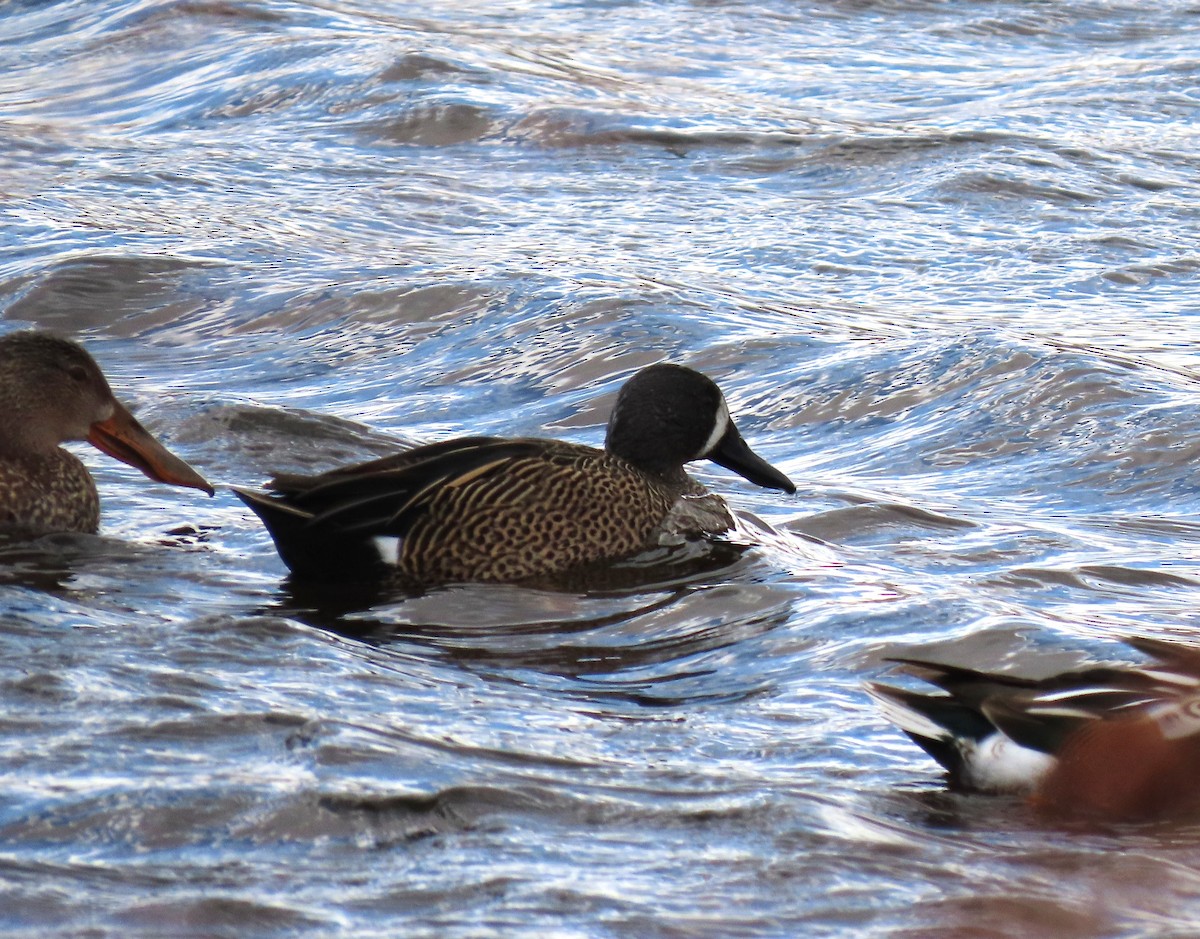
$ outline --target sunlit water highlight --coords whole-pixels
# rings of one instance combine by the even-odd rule
[[[1192,936],[1200,929],[1200,839],[1194,822],[1103,828],[1048,825],[1015,802],[944,794],[935,766],[876,713],[861,689],[903,651],[1040,674],[1087,659],[1130,659],[1120,635],[1190,633],[1200,601],[1196,285],[1198,17],[1187,3],[670,2],[441,4],[65,0],[0,9],[0,302],[9,321],[79,334],[144,421],[215,482],[255,485],[276,469],[321,468],[460,433],[539,434],[598,444],[615,390],[636,366],[665,359],[692,364],[719,380],[751,445],[800,484],[796,497],[756,489],[711,464],[694,471],[741,513],[730,546],[617,567],[610,582],[563,590],[458,585],[416,596],[315,593],[290,583],[265,533],[226,489],[214,500],[147,484],[133,471],[86,452],[105,497],[103,535],[0,545],[0,931],[13,935]]]

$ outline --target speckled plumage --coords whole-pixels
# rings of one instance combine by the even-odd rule
[[[73,531],[93,533],[98,529],[100,517],[99,497],[94,481],[82,461],[68,451],[59,448],[48,454],[0,458],[0,528],[33,531]]]
[[[419,511],[400,546],[396,573],[419,582],[462,581],[513,581],[632,553],[649,544],[653,533],[681,494],[704,490],[680,472],[670,479],[651,477],[610,453],[585,446],[528,440],[513,442],[527,451],[489,461],[483,471],[469,471],[427,491],[407,512]]]
[[[638,374],[655,380],[630,381],[615,406],[606,450],[537,438],[462,438],[313,477],[282,475],[272,480],[270,494],[234,489],[265,523],[286,563],[300,576],[327,579],[366,578],[388,573],[414,585],[466,581],[521,581],[635,553],[650,545],[668,517],[690,532],[714,534],[733,524],[725,505],[684,473],[683,462],[715,454],[759,484],[795,491],[788,479],[750,452],[732,424],[719,389],[700,373],[674,366],[655,366]],[[681,512],[675,509],[684,498],[697,500]]]

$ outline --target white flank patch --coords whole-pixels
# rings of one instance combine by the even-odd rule
[[[1182,701],[1167,702],[1149,710],[1149,715],[1158,725],[1165,740],[1180,740],[1200,733],[1200,713],[1196,713],[1200,706],[1200,701],[1192,697]]]
[[[1016,794],[1030,792],[1055,765],[1055,758],[1043,752],[1020,746],[1002,733],[995,733],[973,746],[960,741],[965,762],[963,778],[971,787],[983,792]]]
[[[713,431],[695,459],[700,459],[708,455],[715,447],[725,434],[730,424],[730,416],[726,403],[722,397],[719,410],[716,417]]]
[[[394,536],[375,536],[372,540],[376,549],[384,563],[394,566],[398,564],[400,539]]]

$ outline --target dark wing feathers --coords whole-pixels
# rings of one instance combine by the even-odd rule
[[[536,458],[541,450],[534,442],[493,438],[472,438],[447,444],[436,444],[400,455],[401,459],[390,458],[309,478],[312,484],[301,487],[295,477],[286,477],[280,488],[274,479],[270,486],[287,504],[311,514],[311,524],[316,527],[360,534],[404,536],[433,493],[487,473],[499,472],[506,465],[518,460]]]
[[[1056,752],[1068,736],[1092,721],[1144,715],[1147,709],[1200,694],[1200,647],[1180,641],[1132,638],[1128,644],[1161,663],[1138,667],[1098,666],[1065,672],[1042,679],[1031,679],[909,658],[890,659],[904,667],[904,671],[947,691],[948,697],[888,689],[890,699],[923,716],[957,736],[979,739],[980,720],[991,724],[1020,745],[1049,753]],[[901,725],[910,735],[945,766],[938,742],[931,747]]]
[[[232,487],[236,495],[257,514],[272,537],[281,557],[293,572],[322,579],[342,577],[367,578],[380,571],[382,566],[379,554],[369,542],[359,537],[347,537],[335,531],[314,537],[311,525],[312,515],[280,499],[255,491]]]
[[[1171,665],[1182,674],[1200,680],[1200,645],[1182,640],[1141,637],[1126,637],[1125,642],[1142,653],[1160,662]]]
[[[965,667],[908,658],[890,658],[886,661],[903,665],[905,672],[937,686],[961,702],[977,710],[983,701],[995,695],[1011,694],[1019,691],[1036,688],[1039,684],[1034,680],[1011,675],[985,672]]]
[[[470,451],[515,442],[511,439],[496,437],[476,436],[459,438],[427,445],[367,462],[334,469],[321,474],[313,475],[282,473],[273,477],[267,485],[270,490],[283,495],[298,496],[340,481],[358,480],[371,475],[403,471],[430,460],[461,452],[469,457]]]

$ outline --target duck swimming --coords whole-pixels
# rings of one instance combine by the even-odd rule
[[[66,441],[87,440],[104,453],[137,468],[154,481],[196,488],[213,495],[213,488],[185,462],[171,453],[146,431],[113,394],[101,370],[89,354],[75,342],[40,331],[20,331],[0,337],[0,528],[31,533],[98,531],[100,515],[96,484],[82,461],[59,445]]]
[[[751,451],[736,428],[720,388],[705,375],[684,366],[658,364],[639,370],[621,389],[609,421],[604,449],[539,438],[466,437],[424,446],[397,455],[312,476],[279,475],[268,484],[269,493],[233,489],[265,524],[283,560],[296,575],[324,581],[392,577],[413,585],[473,581],[515,582],[637,553],[652,544],[669,515],[683,528],[701,535],[729,529],[733,522],[723,503],[684,473],[684,463],[707,458],[764,487],[796,492],[791,480]],[[677,504],[691,500],[711,503],[701,512],[678,511]]]
[[[943,693],[927,694],[873,682],[867,691],[881,705],[884,715],[946,769],[950,786],[963,791],[1025,795],[1040,809],[1055,815],[1082,815],[1112,820],[1147,818],[1174,812],[1200,810],[1200,643],[1135,637],[1125,641],[1153,660],[1143,665],[1090,667],[1035,680],[912,659],[897,659],[904,671],[936,685]]]

